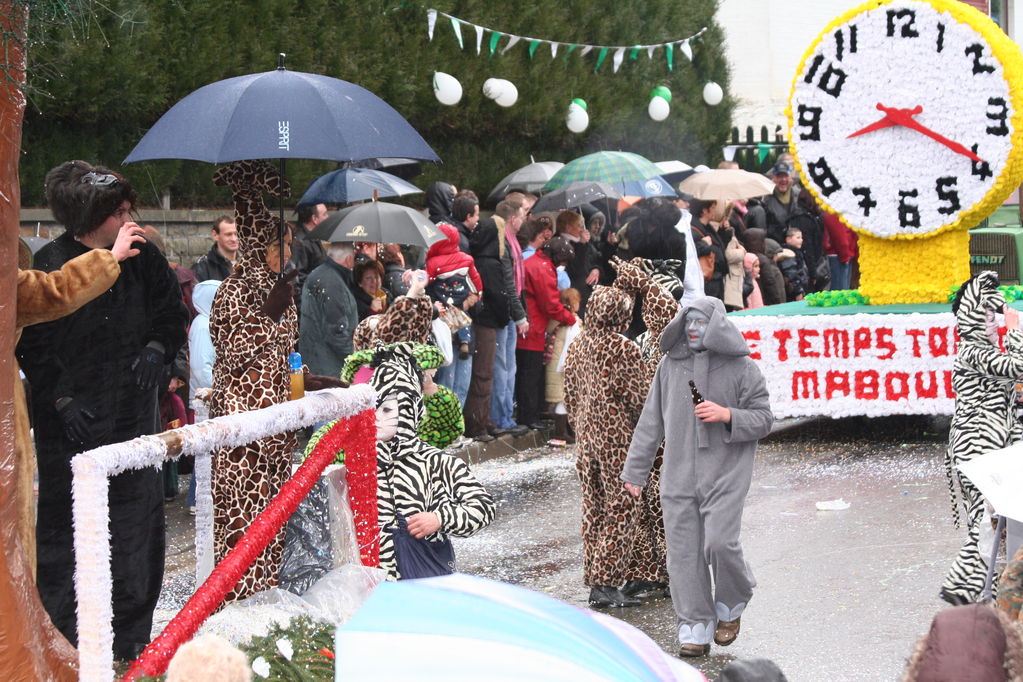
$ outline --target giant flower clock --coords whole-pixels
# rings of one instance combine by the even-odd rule
[[[969,278],[968,230],[993,212],[1021,182],[1023,172],[1023,53],[986,15],[956,0],[873,0],[838,17],[816,38],[798,67],[787,112],[791,144],[803,182],[820,202],[860,234],[861,293],[874,304],[946,301],[950,287]]]

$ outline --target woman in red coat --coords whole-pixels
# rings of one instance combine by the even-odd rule
[[[528,334],[517,339],[516,360],[517,364],[516,391],[518,406],[517,421],[539,431],[542,427],[539,423],[539,415],[544,397],[545,381],[543,358],[546,328],[550,319],[569,325],[575,324],[575,315],[560,302],[555,268],[573,260],[574,251],[570,242],[559,234],[553,238],[524,263],[525,276],[523,289],[529,325]]]

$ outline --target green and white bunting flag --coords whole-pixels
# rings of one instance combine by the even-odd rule
[[[706,26],[690,36],[660,43],[623,45],[595,45],[521,36],[475,24],[432,8],[427,10],[428,35],[432,42],[438,14],[448,19],[460,48],[464,50],[464,40],[462,34],[462,25],[471,26],[475,32],[477,56],[482,53],[484,33],[490,32],[489,54],[492,58],[498,51],[499,44],[503,38],[508,38],[507,43],[500,50],[500,54],[505,55],[521,41],[526,41],[528,48],[528,56],[532,60],[541,45],[548,44],[552,59],[557,57],[559,48],[564,47],[563,55],[566,60],[575,52],[580,57],[584,57],[596,49],[598,57],[593,72],[599,71],[608,55],[612,54],[612,71],[616,74],[627,56],[631,60],[637,59],[640,53],[645,51],[651,61],[658,49],[664,49],[668,71],[674,71],[674,52],[676,48],[684,54],[691,63],[693,59],[692,41],[700,37],[706,30]]]

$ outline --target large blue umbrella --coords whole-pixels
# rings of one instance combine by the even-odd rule
[[[125,159],[124,163],[158,159],[187,159],[217,163],[249,159],[315,159],[345,161],[377,157],[399,157],[435,161],[440,159],[414,128],[393,108],[373,93],[353,83],[321,75],[285,70],[282,59],[277,70],[226,79],[201,87],[177,103],[158,120]]]
[[[279,159],[280,177],[285,178],[284,159],[295,158],[347,161],[376,157],[400,157],[436,161],[440,159],[413,127],[393,108],[368,90],[349,82],[321,75],[285,70],[283,52],[276,70],[226,79],[199,88],[174,105],[150,129],[122,163],[161,159],[184,159],[220,163],[251,159]],[[279,203],[280,225],[284,225],[283,196]],[[283,228],[280,237],[283,276]]]
[[[666,653],[644,633],[622,621],[594,611],[580,609],[530,590],[473,576],[457,574],[435,578],[380,583],[352,618],[336,632],[336,677],[347,681],[436,680],[486,680],[490,682],[549,681],[612,681],[705,682],[705,677],[696,669]]]
[[[358,168],[342,168],[330,172],[313,180],[299,201],[299,205],[306,204],[333,203],[340,204],[368,200],[377,197],[399,196],[423,192],[418,187],[396,176],[377,170]]]

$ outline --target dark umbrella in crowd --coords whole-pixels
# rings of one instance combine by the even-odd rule
[[[321,222],[310,233],[309,238],[332,242],[362,242],[393,243],[419,246],[426,248],[446,237],[424,214],[410,208],[385,202],[373,201],[338,211]]]
[[[423,172],[419,160],[408,158],[396,158],[378,157],[346,162],[345,167],[375,170],[384,170],[388,173],[399,177],[405,180],[410,180]]]
[[[544,161],[540,162],[533,162],[508,174],[496,185],[488,196],[487,201],[492,202],[498,201],[511,191],[517,190],[532,193],[540,191],[543,187],[564,164],[559,162],[551,161]]]
[[[620,187],[623,196],[629,195],[643,198],[662,197],[678,197],[677,192],[663,176],[657,176],[642,180],[633,180],[616,183],[616,186]]]
[[[319,177],[312,181],[306,191],[298,202],[299,205],[308,204],[343,204],[369,200],[376,197],[399,196],[423,192],[420,188],[398,177],[382,171],[358,168],[341,168]]]
[[[568,184],[541,197],[532,208],[532,212],[554,211],[570,209],[601,199],[619,199],[623,195],[609,183],[592,181],[580,181]]]
[[[226,79],[199,88],[174,105],[150,129],[126,158],[123,163],[160,159],[186,159],[216,163],[225,163],[248,159],[278,159],[281,177],[285,176],[285,160],[298,158],[346,161],[384,157],[440,161],[438,157],[416,130],[391,106],[371,92],[353,83],[321,75],[286,70],[282,53],[276,70]],[[284,197],[280,200],[281,248],[283,262]]]
[[[668,183],[675,184],[692,174],[692,167],[684,162],[677,160],[668,160],[666,161],[655,162],[655,166],[662,172],[660,174]]]

